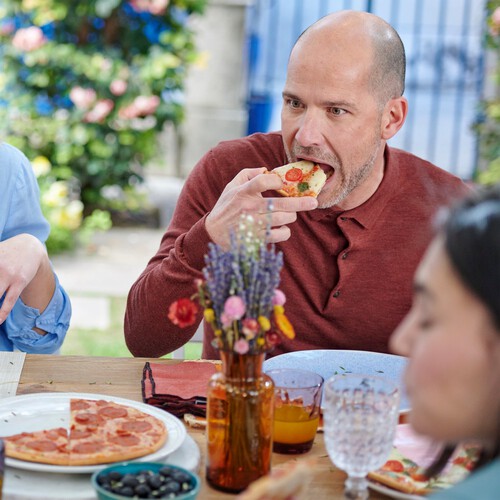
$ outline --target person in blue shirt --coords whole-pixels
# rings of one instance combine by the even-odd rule
[[[443,469],[460,442],[472,441],[479,443],[481,449],[479,461],[470,475],[455,486],[430,496],[438,500],[491,500],[500,498],[500,185],[487,189],[482,189],[454,208],[428,249],[416,272],[414,283],[414,301],[410,311],[391,337],[391,347],[394,352],[409,356],[405,382],[412,405],[410,422],[415,430],[447,444],[428,472],[431,477]]]
[[[44,243],[49,235],[50,227],[42,213],[39,201],[39,188],[30,163],[26,157],[17,149],[5,143],[0,143],[0,350],[5,351],[19,350],[29,353],[54,353],[61,347],[69,326],[71,314],[71,305],[68,295],[59,283],[58,279],[52,268]]]

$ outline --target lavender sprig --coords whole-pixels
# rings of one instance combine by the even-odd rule
[[[211,243],[205,259],[203,274],[206,284],[207,297],[214,312],[217,326],[224,332],[221,340],[224,346],[232,348],[241,330],[241,319],[229,328],[222,328],[221,317],[223,313],[226,300],[232,295],[237,295],[244,301],[246,308],[245,318],[256,319],[260,316],[269,317],[272,311],[272,300],[274,292],[280,281],[280,274],[283,264],[283,256],[281,252],[276,252],[274,245],[267,245],[266,241],[268,236],[269,228],[266,232],[266,240],[262,239],[258,234],[258,228],[251,217],[243,216],[236,231],[232,231],[230,235],[230,246],[228,250],[224,250],[218,245]],[[251,346],[256,345],[256,338],[250,341]]]

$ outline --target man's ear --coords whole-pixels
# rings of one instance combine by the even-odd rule
[[[408,103],[406,97],[400,97],[389,100],[385,107],[382,115],[381,130],[382,139],[387,141],[391,138],[400,130],[404,123],[408,112]]]

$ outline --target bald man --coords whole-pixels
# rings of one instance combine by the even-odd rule
[[[349,349],[388,352],[388,338],[410,307],[412,279],[415,269],[432,235],[431,221],[437,209],[464,195],[468,189],[461,180],[416,156],[387,146],[387,141],[403,127],[409,104],[404,96],[405,56],[403,44],[396,31],[380,17],[363,12],[343,11],[328,15],[312,25],[300,36],[291,52],[283,95],[280,132],[257,134],[238,140],[222,142],[207,153],[195,167],[186,182],[171,223],[162,240],[160,248],[129,292],[125,322],[125,337],[130,351],[137,356],[160,356],[179,348],[191,338],[197,326],[181,329],[167,319],[168,306],[176,300],[194,294],[194,278],[200,278],[209,241],[227,247],[230,227],[234,226],[243,212],[272,225],[270,238],[285,255],[280,287],[287,296],[286,311],[296,331],[296,338],[276,346],[272,355],[294,350],[319,349]],[[278,176],[264,174],[275,167],[299,160],[309,160],[319,164],[329,178],[318,197],[282,198],[275,192],[283,186]],[[205,325],[203,357],[217,358],[218,354],[211,344],[213,332]]]

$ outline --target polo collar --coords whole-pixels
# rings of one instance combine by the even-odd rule
[[[385,206],[387,201],[391,198],[398,186],[399,182],[399,171],[396,165],[391,164],[391,151],[390,147],[386,145],[384,153],[384,175],[382,181],[373,195],[361,205],[352,209],[344,211],[335,206],[327,209],[317,209],[307,213],[315,222],[327,218],[336,218],[339,216],[354,220],[364,228],[369,229],[373,226],[378,219]]]

